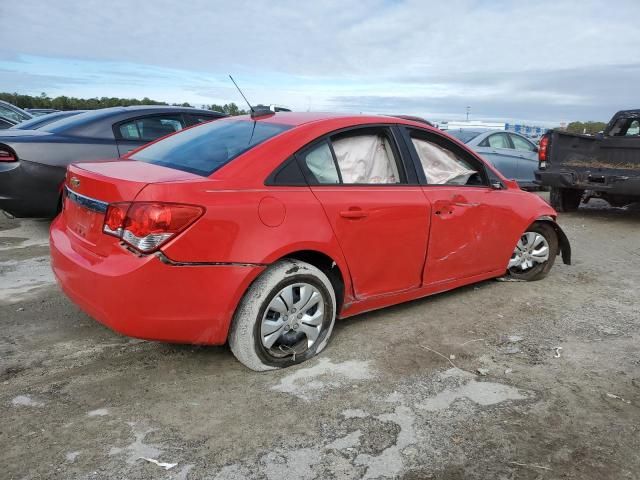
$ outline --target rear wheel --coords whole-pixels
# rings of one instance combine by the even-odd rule
[[[332,332],[336,315],[336,298],[331,282],[323,272],[311,264],[293,259],[285,259],[270,266],[250,287],[243,298],[235,314],[229,335],[229,344],[233,353],[239,361],[252,370],[263,371],[285,367],[303,362],[319,353],[326,345]]]
[[[583,190],[571,189],[555,187],[551,187],[550,198],[551,206],[559,212],[570,212],[578,209],[583,196]]]
[[[534,281],[544,278],[548,273],[552,267],[558,252],[558,238],[554,228],[547,224],[543,223],[534,223],[522,235],[515,248],[508,265],[508,273],[513,278],[526,281]]]

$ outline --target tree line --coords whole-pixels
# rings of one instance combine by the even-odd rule
[[[608,123],[603,122],[591,121],[584,122],[576,121],[568,124],[566,128],[567,132],[578,134],[590,134],[592,135],[597,133],[603,131],[607,124]]]
[[[158,101],[145,97],[143,99],[111,97],[91,98],[81,98],[64,96],[50,97],[44,92],[37,96],[27,95],[15,93],[0,92],[0,100],[8,102],[21,108],[44,108],[60,110],[90,110],[110,107],[140,105],[169,105],[167,102]],[[202,105],[202,108],[220,112],[230,115],[239,115],[246,114],[247,111],[238,107],[235,103],[232,102],[222,105],[213,104],[209,105]],[[193,107],[190,103],[185,102],[180,104],[176,103],[170,105],[174,106]]]

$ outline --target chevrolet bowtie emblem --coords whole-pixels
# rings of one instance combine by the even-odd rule
[[[75,188],[79,187],[80,185],[80,180],[76,177],[71,177],[70,181],[70,185]]]

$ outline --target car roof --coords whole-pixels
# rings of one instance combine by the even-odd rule
[[[224,113],[190,107],[151,105],[138,105],[140,106],[112,107],[87,111],[83,113],[61,119],[44,126],[41,130],[57,134],[71,135],[95,138],[111,138],[111,124],[135,118],[141,115],[159,113],[185,113],[206,114],[215,117],[226,117]]]
[[[432,128],[425,120],[418,117],[409,118],[408,116],[375,114],[361,114],[326,112],[276,112],[271,114],[253,118],[249,115],[244,115],[230,118],[232,119],[267,122],[268,123],[277,123],[294,127],[312,123],[319,123],[330,122],[337,119],[344,120],[351,120],[355,123],[400,123],[413,125],[417,124],[424,128]]]

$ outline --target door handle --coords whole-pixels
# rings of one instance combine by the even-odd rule
[[[356,219],[365,218],[369,215],[368,214],[367,212],[359,208],[352,208],[354,209],[345,210],[340,212],[340,216],[344,218],[351,219]]]

